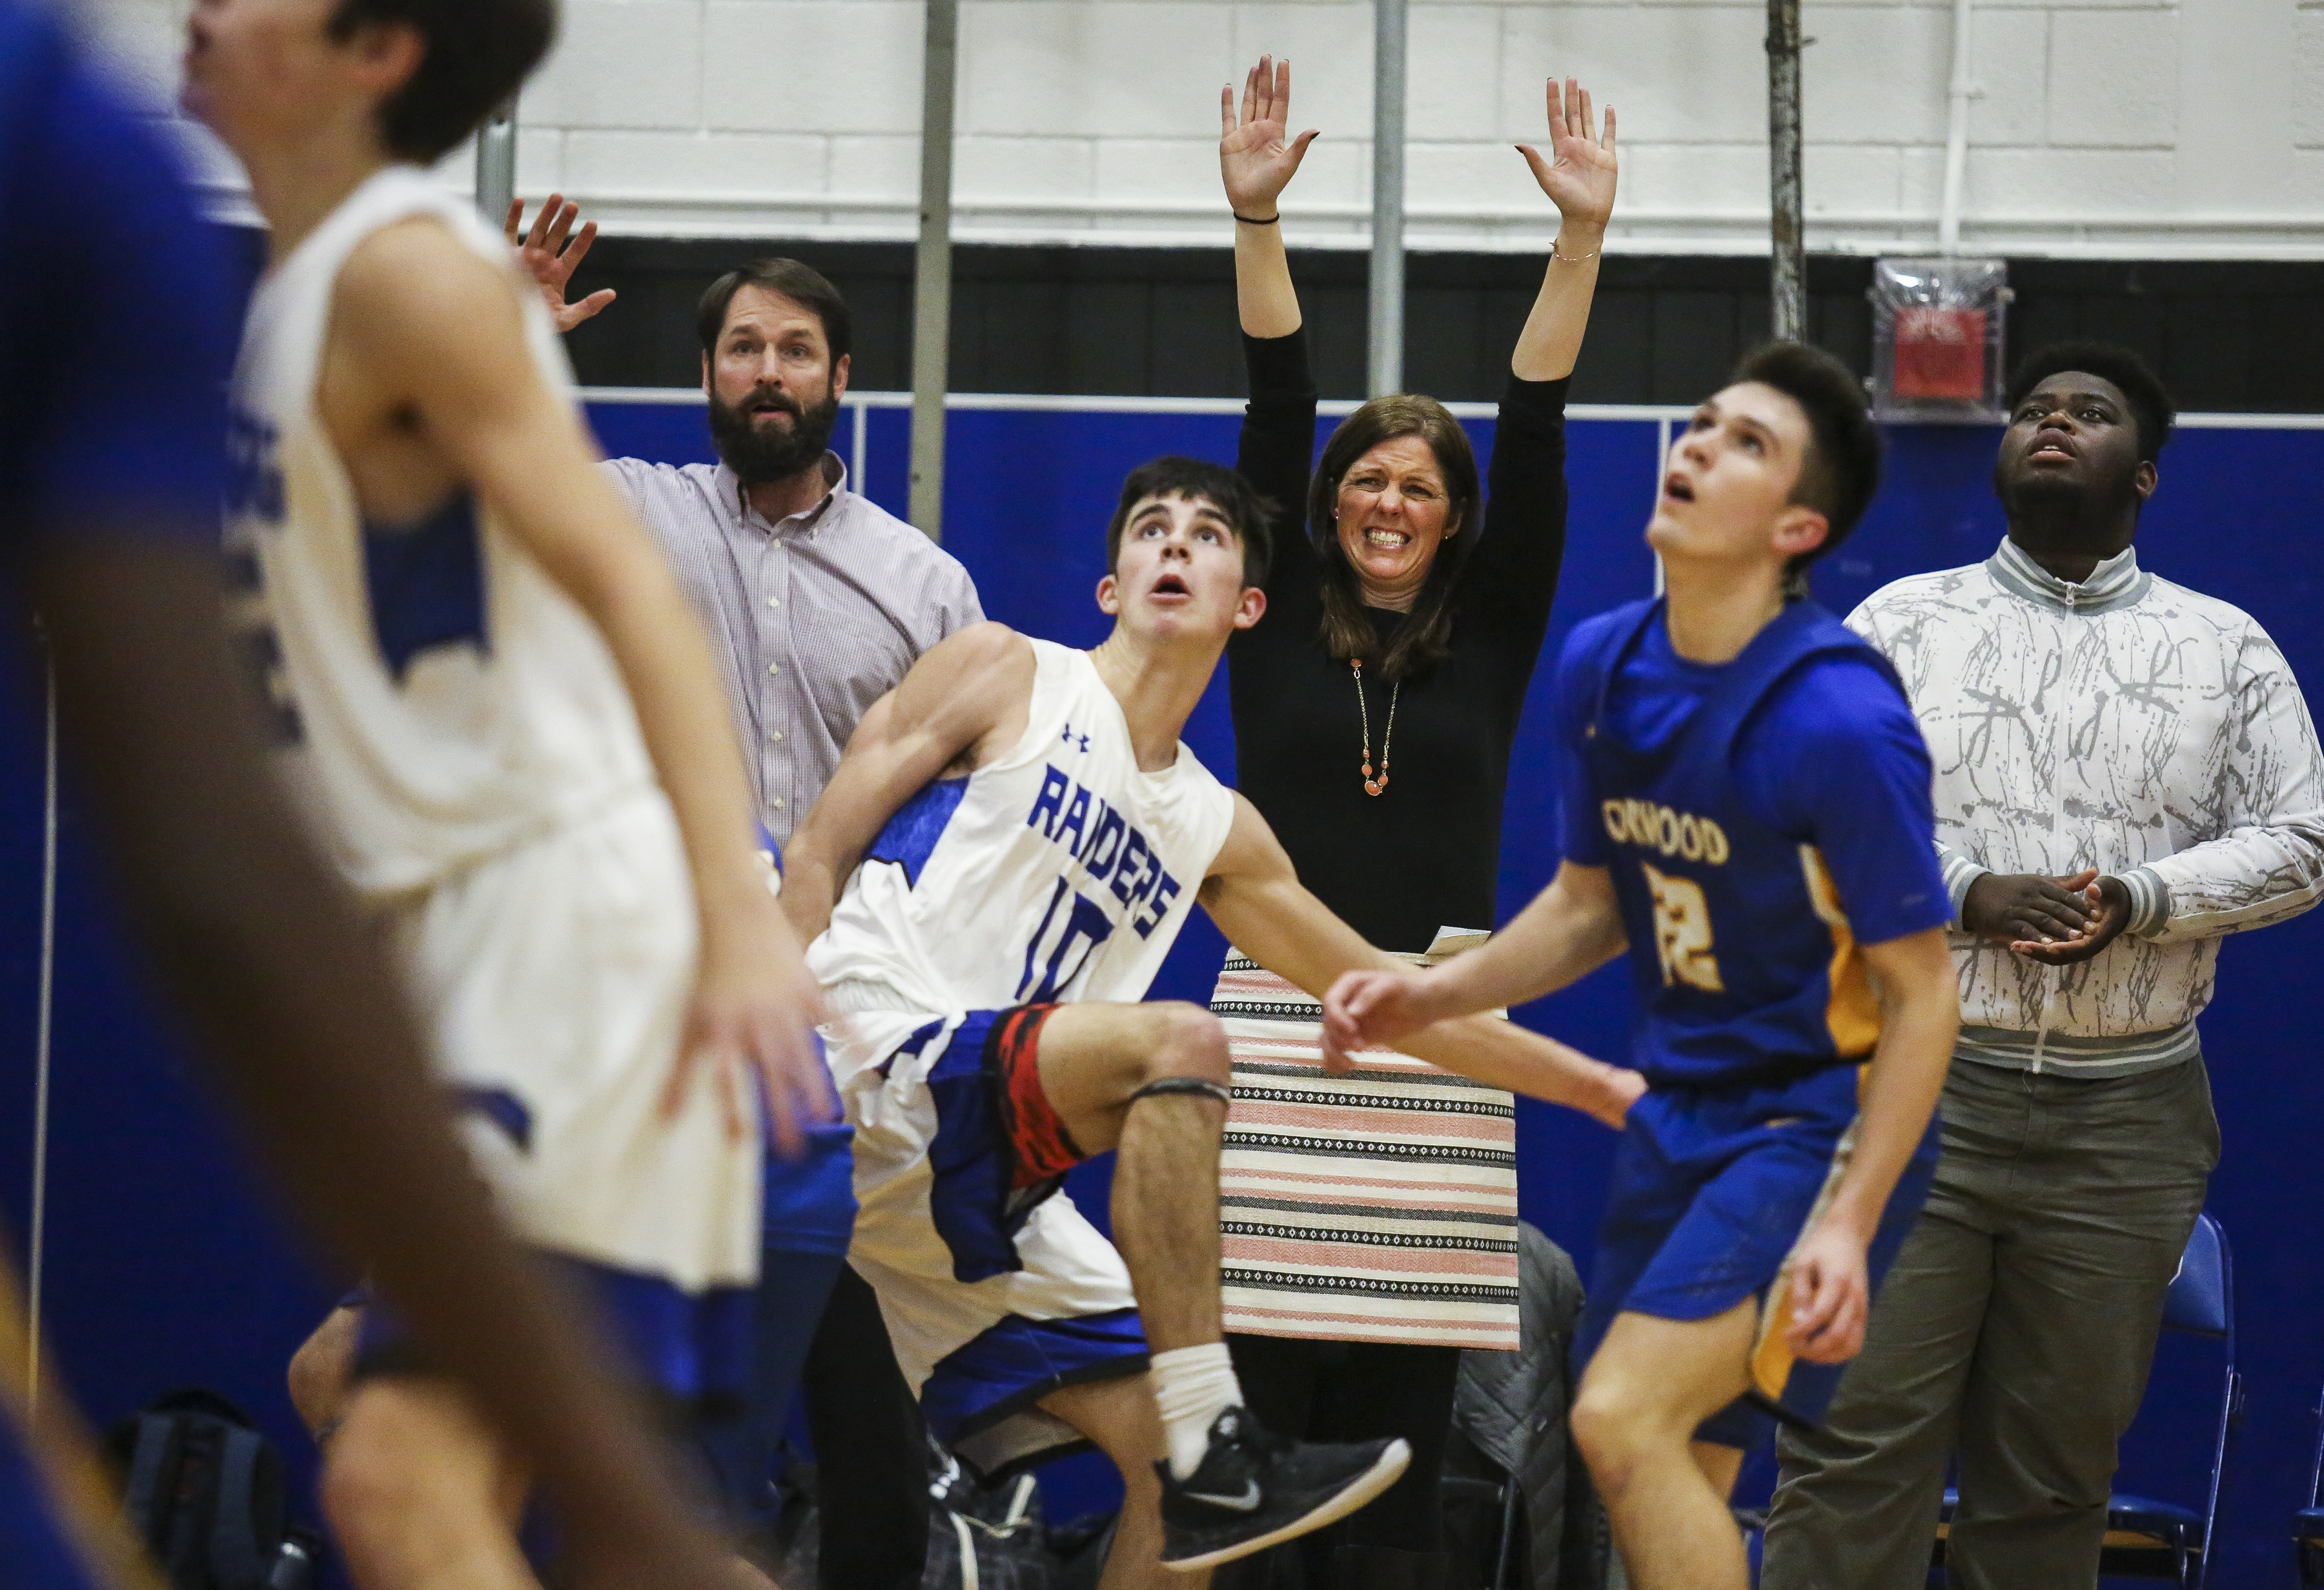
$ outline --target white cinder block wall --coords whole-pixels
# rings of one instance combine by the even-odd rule
[[[2324,257],[2324,0],[1974,0],[1974,81],[1963,236],[1997,251],[2144,257]],[[674,235],[908,237],[916,214],[922,5],[916,0],[566,0],[562,39],[521,102],[520,190],[574,194],[613,230]],[[1291,56],[1297,74],[1296,120],[1324,132],[1289,199],[1287,233],[1296,243],[1361,245],[1369,196],[1372,7],[1342,0],[1256,5],[1211,0],[963,0],[955,189],[960,237],[989,241],[1217,244],[1227,238],[1215,175],[1216,90],[1265,50]],[[1623,190],[1616,247],[1660,253],[1764,250],[1767,201],[1763,0],[1532,0],[1498,4],[1415,0],[1411,12],[1408,174],[1412,242],[1420,246],[1539,249],[1554,223],[1510,143],[1544,136],[1542,79],[1576,72],[1621,111]],[[1806,0],[1806,190],[1812,247],[1888,252],[1933,239],[1942,180],[1952,11],[1926,0]],[[83,0],[97,27],[149,88],[171,92],[185,0]],[[189,132],[188,142],[221,192],[238,186],[231,162]],[[447,181],[469,180],[465,153],[446,162]]]

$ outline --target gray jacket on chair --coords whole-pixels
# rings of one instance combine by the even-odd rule
[[[1527,1590],[1600,1590],[1608,1557],[1598,1506],[1578,1454],[1572,1447],[1567,1420],[1572,1388],[1569,1349],[1582,1306],[1583,1290],[1572,1260],[1536,1227],[1520,1223],[1520,1348],[1517,1352],[1463,1351],[1454,1400],[1453,1424],[1486,1456],[1514,1478],[1523,1502]]]

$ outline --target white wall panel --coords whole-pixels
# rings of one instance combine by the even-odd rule
[[[770,4],[766,0],[709,0],[704,34],[704,102],[708,127],[823,134],[887,133],[918,134],[924,9],[916,0],[819,0],[807,4]]]
[[[1951,22],[1949,12],[1932,6],[1891,7],[1855,5],[1804,6],[1803,21],[1816,42],[1803,53],[1803,134],[1807,142],[1852,145],[1941,145],[1946,138]]]
[[[1851,217],[1891,215],[1897,211],[1901,199],[1903,151],[1895,145],[1808,143],[1804,147],[1803,177],[1807,215],[1812,220],[1820,214]]]
[[[2047,102],[2050,17],[2048,11],[2006,9],[1987,4],[1973,13],[1971,22],[1972,77],[1978,94],[1970,104],[1969,132],[1972,146],[2038,144],[2043,140]],[[1949,63],[1942,73],[1923,66],[1933,91],[1942,92],[1948,84]]]
[[[1480,72],[1479,65],[1503,54],[1505,7],[1478,5],[1419,5],[1408,13],[1406,137],[1415,141],[1474,141],[1480,134],[1530,116],[1538,128],[1545,89],[1541,80],[1524,83],[1521,102],[1513,107],[1501,103],[1507,75]],[[1325,84],[1361,85],[1359,92],[1333,94],[1325,105],[1334,125],[1369,131],[1372,107],[1370,6],[1332,7],[1355,14],[1340,31],[1341,44],[1326,72],[1318,74]],[[1274,37],[1293,8],[1255,7],[1242,32],[1257,40]],[[1538,142],[1537,132],[1524,134],[1526,142]],[[1303,116],[1302,125],[1321,125]],[[1294,56],[1296,67],[1308,58]]]
[[[2080,11],[2053,14],[2050,37],[2046,138],[2052,147],[2102,146],[2172,149],[2179,134],[2177,80],[2179,17],[2175,10],[2130,14],[2102,11]]]
[[[1965,236],[1970,246],[2070,254],[2324,258],[2324,0],[1976,0]],[[903,238],[916,216],[921,9],[918,0],[566,0],[564,36],[521,102],[519,181],[529,195],[562,186],[613,230]],[[1286,209],[1294,243],[1362,246],[1370,153],[1370,5],[1356,0],[964,0],[956,224],[967,240],[1222,244],[1230,236],[1215,180],[1216,95],[1263,51],[1290,56],[1297,73],[1296,123],[1323,130]],[[1543,80],[1574,72],[1620,110],[1624,187],[1616,249],[1752,252],[1765,247],[1766,189],[1762,0],[1413,0],[1409,236],[1416,246],[1544,249],[1557,223],[1508,145],[1544,138]],[[1805,0],[1807,180],[1812,247],[1870,251],[1925,245],[1932,239],[1942,171],[1951,23],[1948,0]],[[186,0],[81,0],[127,77],[157,100],[173,96]],[[198,170],[229,204],[238,184],[232,165],[199,131],[178,125]],[[466,150],[444,162],[446,181],[468,180]]]
[[[1994,150],[1972,163],[1968,173],[1967,211],[2020,220],[2056,217],[2070,219],[2120,217],[2140,211],[2167,209],[2174,186],[2173,156],[2168,152],[2055,149]]]
[[[2324,148],[2324,5],[2303,7],[2297,16],[2294,32],[2294,60],[2299,88],[2294,112],[2294,131],[2297,146],[2306,149]]]
[[[1763,5],[1560,5],[1506,12],[1501,41],[1479,38],[1473,70],[1481,80],[1485,65],[1498,59],[1501,97],[1499,132],[1502,138],[1537,142],[1546,134],[1543,88],[1548,75],[1576,76],[1591,86],[1596,101],[1617,106],[1621,136],[1634,143],[1766,141],[1767,118],[1765,54],[1766,12]]]
[[[807,134],[742,134],[577,129],[566,134],[559,184],[570,195],[584,196],[595,191],[641,191],[665,187],[687,197],[735,193],[770,199],[828,191],[829,140]]]
[[[703,126],[702,6],[697,0],[564,0],[561,32],[557,50],[525,92],[529,111],[541,125],[578,128],[652,128],[692,131]]]
[[[1193,130],[1215,135],[1215,97],[1231,65],[1234,6],[1168,0],[1142,4],[1091,4],[1065,0],[975,0],[963,6],[957,129],[966,134],[1038,134],[1137,138],[1181,136]]]

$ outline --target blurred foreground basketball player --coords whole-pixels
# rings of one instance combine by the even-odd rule
[[[37,609],[55,670],[62,744],[129,917],[165,987],[300,1207],[345,1257],[367,1265],[415,1333],[503,1430],[567,1520],[570,1567],[586,1585],[728,1584],[730,1569],[667,1484],[636,1410],[599,1365],[569,1306],[507,1242],[452,1139],[413,1030],[344,892],[305,845],[263,765],[256,715],[222,624],[216,512],[221,484],[219,392],[230,354],[232,308],[226,274],[160,152],[40,7],[0,0],[0,578],[12,632],[0,671],[28,674],[19,617]],[[12,1588],[51,1590],[137,1584],[144,1570],[115,1530],[70,1412],[51,1394],[22,1443],[23,1349],[14,1286],[0,1285],[0,1558]],[[151,252],[155,236],[173,240],[166,271]],[[123,373],[135,372],[136,402],[122,402]]]
[[[245,649],[264,671],[281,761],[358,893],[381,920],[429,1025],[435,1063],[464,1103],[467,1146],[524,1238],[584,1282],[619,1327],[632,1367],[678,1416],[738,1400],[748,1369],[750,1291],[760,1254],[756,1082],[785,1138],[825,1110],[829,1084],[810,1033],[816,999],[760,863],[745,781],[701,628],[651,541],[595,467],[555,329],[498,236],[420,169],[462,140],[541,58],[554,28],[552,0],[200,0],[190,17],[185,103],[242,161],[272,236],[233,384],[227,532]],[[368,1590],[530,1585],[513,1528],[528,1486],[524,1463],[383,1310],[370,1309],[348,1414],[326,1456],[325,1502],[355,1579]]]

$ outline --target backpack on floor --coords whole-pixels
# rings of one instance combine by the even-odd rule
[[[1055,1531],[1044,1525],[1038,1480],[1030,1474],[982,1484],[933,1438],[928,1439],[929,1539],[919,1590],[1069,1590],[1093,1584],[1111,1535],[1110,1519],[1085,1520]],[[821,1516],[814,1465],[801,1463],[788,1465],[776,1484],[782,1505],[774,1534],[746,1551],[752,1560],[785,1585],[817,1585]]]
[[[107,1443],[124,1483],[124,1520],[174,1590],[308,1590],[314,1577],[316,1542],[286,1526],[284,1470],[280,1454],[236,1405],[213,1391],[189,1389],[165,1396],[116,1427]]]

